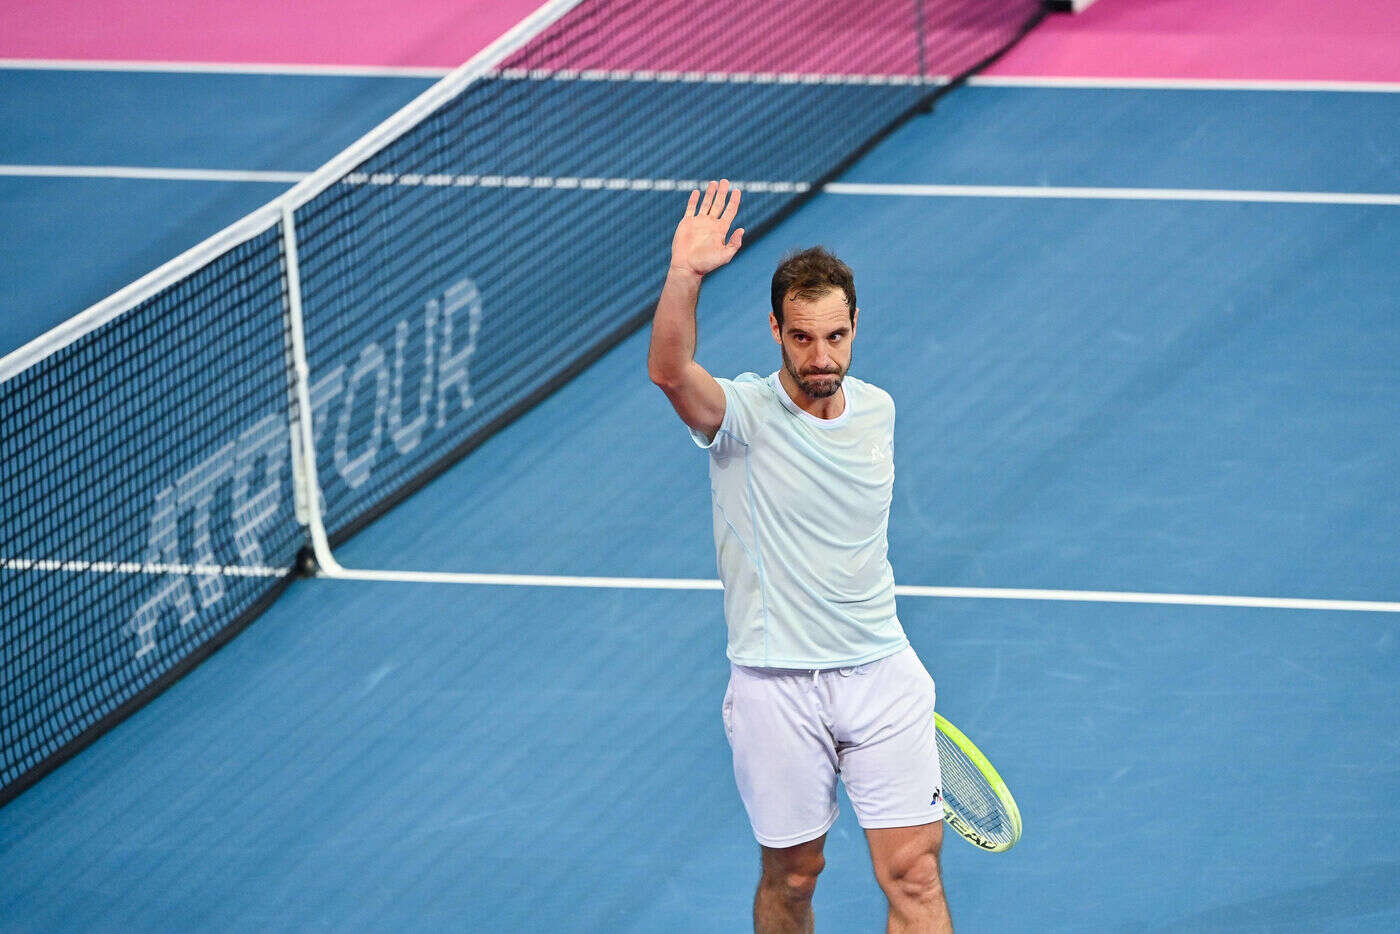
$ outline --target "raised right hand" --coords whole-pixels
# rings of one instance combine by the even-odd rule
[[[729,262],[741,246],[744,229],[739,227],[729,236],[729,229],[737,213],[740,200],[740,190],[731,188],[727,179],[709,183],[702,197],[698,190],[691,191],[684,217],[680,222],[673,238],[671,266],[702,276]]]

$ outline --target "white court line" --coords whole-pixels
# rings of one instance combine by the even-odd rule
[[[1115,603],[1400,613],[1400,602],[1165,593],[903,585],[895,586],[897,596],[942,598]],[[724,589],[718,579],[613,577],[554,575],[442,572],[340,568],[336,573],[320,575],[322,579],[379,582],[611,589],[715,591]],[[16,558],[0,560],[0,570],[57,570],[84,573],[166,574],[283,577],[289,570],[269,567],[60,560]]]
[[[976,75],[969,78],[967,84],[975,86],[1075,89],[1271,91],[1278,92],[1333,92],[1400,93],[1400,82],[1380,81],[1243,79],[1141,78],[1058,76],[1020,76]]]
[[[898,596],[952,598],[1152,604],[1400,613],[1400,602],[1132,592],[987,588],[898,585],[894,590]],[[720,581],[712,579],[641,578],[368,570],[342,569],[333,579],[388,582],[587,588],[685,590],[722,590]]]
[[[323,576],[329,579],[383,582],[432,583],[580,588],[646,589],[667,590],[723,590],[721,581],[712,579],[601,577],[554,575],[476,573],[354,569],[342,568],[338,573]]]
[[[659,70],[565,69],[495,69],[484,74],[518,80],[606,81],[648,83],[774,84],[893,85],[943,85],[951,81],[948,75],[919,76],[915,74],[779,72],[728,72]],[[403,77],[442,78],[454,69],[432,67],[155,61],[0,59],[0,69],[221,74],[358,77]]]
[[[535,80],[658,83],[741,84],[891,86],[946,85],[952,80],[950,75],[932,75],[873,73],[745,72],[720,72],[663,70],[554,69],[502,69],[491,73],[497,77],[516,80]]]
[[[0,559],[0,569],[15,571],[64,571],[78,573],[111,573],[159,575],[166,574],[209,576],[263,577],[282,577],[288,574],[290,569],[261,566],[231,566],[204,564],[176,564],[149,562],[125,562],[16,558]]]
[[[452,71],[447,67],[216,62],[0,58],[0,69],[180,73],[239,74],[350,77],[410,77],[438,79]],[[1400,82],[1378,81],[1282,79],[1231,79],[974,75],[966,82],[973,86],[1084,89],[1272,91],[1281,92],[1339,92],[1400,93]],[[594,72],[589,74],[629,75],[609,80],[653,80],[654,72]],[[744,80],[742,72],[732,79],[726,73],[688,72],[705,75],[705,81]],[[913,76],[864,76],[868,78],[902,79],[898,83],[914,83]],[[928,83],[943,83],[936,77]],[[860,83],[877,83],[871,79]]]
[[[903,585],[895,587],[897,595],[951,598],[1120,603],[1345,611],[1400,613],[1400,602],[1189,594],[1133,592],[1054,590],[1007,588],[985,588]]]
[[[451,72],[452,68],[389,66],[199,62],[165,61],[138,61],[0,58],[0,69],[180,73],[243,74],[305,76],[389,77],[441,78]]]
[[[1050,186],[961,185],[834,182],[821,189],[828,194],[916,197],[1131,200],[1400,206],[1400,194],[1333,192]],[[349,173],[346,184],[397,185],[437,187],[488,187],[596,190],[675,191],[704,186],[704,179],[667,179],[395,173]],[[311,173],[270,171],[158,168],[119,166],[40,166],[0,165],[0,176],[64,177],[295,183],[307,178]],[[809,190],[805,182],[754,180],[734,182],[734,186],[751,193],[789,193]]]
[[[647,178],[478,175],[474,174],[366,173],[352,172],[342,182],[351,185],[395,185],[441,187],[490,187],[574,190],[686,191],[693,188],[704,189],[707,179],[653,179]],[[730,185],[749,193],[791,193],[808,191],[810,187],[806,182],[755,180],[735,180]]]
[[[311,174],[306,172],[169,168],[120,166],[58,165],[16,165],[0,164],[0,176],[82,178],[106,178],[152,180],[297,183]]]
[[[1400,194],[1331,192],[1146,188],[1035,186],[856,183],[830,183],[822,189],[830,194],[923,197],[971,197],[994,198],[1135,200],[1311,204],[1400,205]]]

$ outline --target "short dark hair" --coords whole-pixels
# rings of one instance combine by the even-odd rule
[[[815,300],[835,288],[844,292],[853,324],[856,307],[856,296],[852,271],[847,265],[823,247],[819,245],[807,249],[791,252],[781,260],[772,278],[771,299],[773,313],[780,328],[783,323],[782,302],[789,295],[805,300]]]

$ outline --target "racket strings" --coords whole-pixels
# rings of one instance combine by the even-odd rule
[[[1015,841],[1016,833],[1014,821],[1007,807],[977,766],[952,739],[938,731],[936,735],[939,753],[945,805],[965,821],[974,826],[985,838],[997,844],[1009,844]]]

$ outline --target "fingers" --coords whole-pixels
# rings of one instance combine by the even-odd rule
[[[710,216],[730,224],[737,214],[741,196],[739,188],[731,189],[728,179],[722,179],[717,182],[710,181],[703,192],[693,189],[690,193],[686,209],[686,216]]]
[[[741,246],[744,233],[744,228],[738,228],[730,236],[727,248],[731,256],[738,251]]]
[[[704,198],[700,207],[700,213],[704,215],[710,215],[719,187],[716,182],[710,181],[706,188]]]
[[[737,213],[741,196],[741,192],[738,188],[734,188],[730,191],[728,203],[724,207],[719,218],[727,224],[732,222]],[[727,187],[727,180],[721,184]]]
[[[710,208],[707,212],[718,219],[721,219],[730,188],[729,183],[727,179],[721,179],[715,192],[715,196]]]
[[[728,179],[721,179],[714,191],[714,197],[706,206],[706,213],[718,219],[723,219],[723,212],[730,189],[730,185]]]

